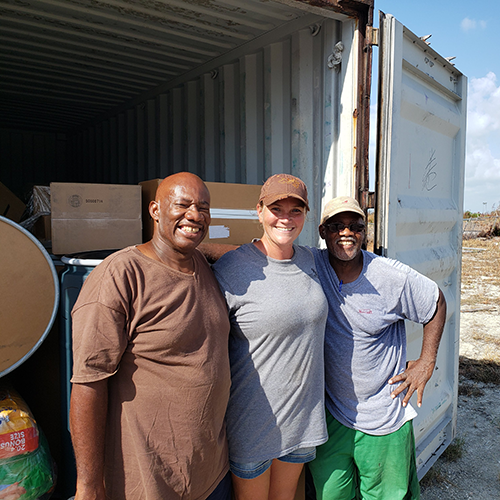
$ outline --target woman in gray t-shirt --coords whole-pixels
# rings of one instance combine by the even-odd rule
[[[285,174],[277,174],[268,179],[262,188],[257,210],[264,232],[262,238],[224,255],[213,267],[228,304],[231,326],[229,345],[232,383],[227,417],[230,463],[236,500],[266,500],[280,492],[280,497],[293,499],[303,464],[315,458],[315,447],[327,440],[324,410],[323,340],[327,315],[327,303],[317,276],[313,255],[309,249],[293,244],[303,227],[308,209],[307,188],[299,178]]]

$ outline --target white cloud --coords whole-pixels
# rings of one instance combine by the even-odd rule
[[[468,18],[464,18],[461,23],[461,29],[466,32],[470,30],[475,29],[476,25],[476,21]]]
[[[463,19],[461,23],[461,27],[462,31],[467,32],[473,30],[474,30],[478,27],[482,29],[485,29],[487,24],[486,21],[482,20],[477,21],[474,19],[470,19],[466,17],[466,18]]]
[[[500,197],[500,87],[497,83],[497,76],[491,72],[484,77],[471,79],[469,83],[468,104],[468,115],[467,136],[465,208],[472,211],[482,211],[484,201],[490,208],[494,202],[498,204]]]

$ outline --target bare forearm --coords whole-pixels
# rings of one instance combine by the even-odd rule
[[[441,339],[446,319],[446,312],[447,308],[444,296],[441,290],[439,290],[439,296],[435,313],[433,317],[423,328],[423,341],[420,359],[430,362],[435,363],[439,346]]]
[[[406,406],[414,392],[417,391],[417,404],[420,408],[422,402],[424,389],[434,370],[439,346],[446,318],[446,302],[440,289],[436,310],[432,319],[423,327],[423,340],[421,354],[418,360],[414,361],[408,361],[406,369],[404,372],[390,379],[389,384],[399,384],[397,388],[391,393],[393,399],[406,389],[406,394],[402,402],[403,406]]]
[[[226,253],[233,250],[237,249],[239,247],[236,245],[225,244],[207,243],[201,243],[197,248],[202,252],[208,261],[208,262],[213,263],[215,262]]]
[[[75,499],[104,500],[105,496],[104,489],[104,447],[108,399],[107,386],[107,379],[87,384],[74,384],[72,390],[70,416],[70,426],[77,467],[77,493]]]

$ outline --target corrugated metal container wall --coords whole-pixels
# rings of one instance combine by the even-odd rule
[[[5,184],[11,189],[20,193],[28,192],[33,185],[44,184],[53,179],[64,181],[70,180],[71,172],[66,172],[66,153],[67,149],[66,134],[60,133],[38,132],[2,129],[0,133],[0,158],[1,182]]]
[[[241,54],[229,61],[214,61],[215,69],[203,73],[140,104],[68,137],[69,161],[76,174],[75,181],[133,183],[186,170],[197,174],[208,181],[260,184],[273,173],[285,172],[300,176],[308,185],[312,210],[301,238],[301,243],[315,244],[318,240],[317,229],[322,198],[333,196],[337,192],[352,192],[354,156],[353,112],[357,102],[355,79],[357,69],[355,20],[335,21],[308,15],[300,20],[301,28],[296,30],[297,21],[286,35],[275,33],[265,36],[266,43]],[[338,42],[337,50],[342,59],[341,65],[329,67],[326,61]]]

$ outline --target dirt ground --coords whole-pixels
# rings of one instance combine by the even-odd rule
[[[460,367],[457,438],[421,481],[422,500],[461,500],[474,499],[479,500],[500,499],[500,386],[500,291],[500,238],[464,240],[463,249],[460,343]]]

